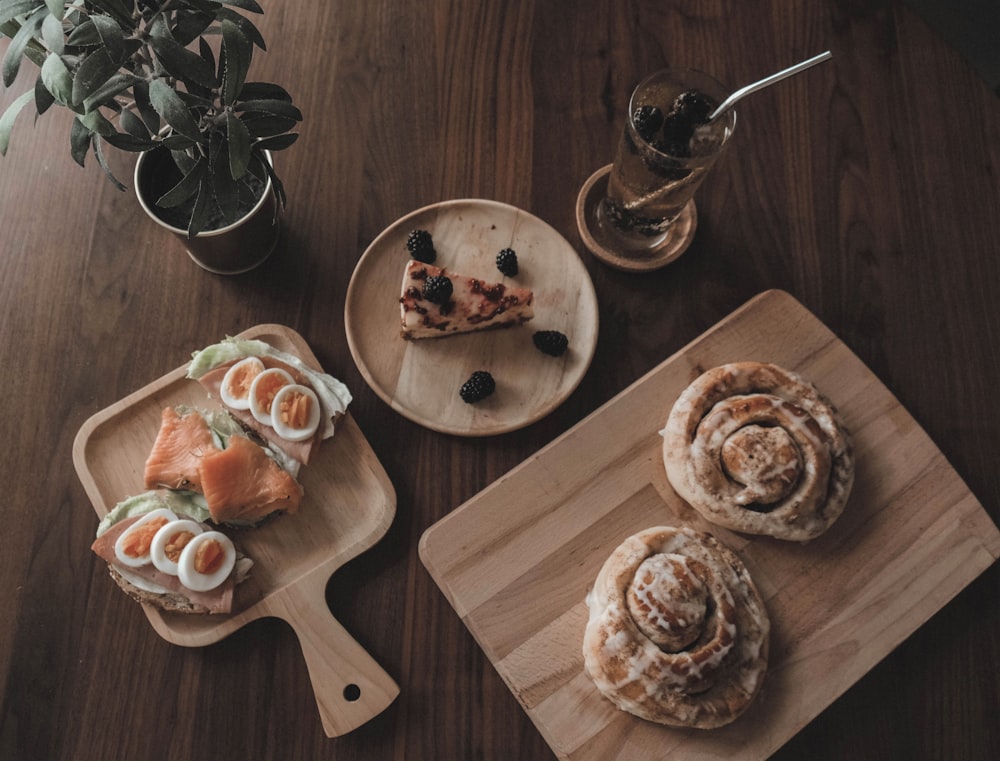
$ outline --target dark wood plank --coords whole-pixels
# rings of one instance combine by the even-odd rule
[[[1000,518],[1000,407],[994,401],[1000,366],[1000,315],[994,294],[1000,279],[1000,107],[994,93],[928,25],[898,2],[767,0],[752,3],[658,2],[428,2],[264,1],[268,52],[256,57],[253,77],[285,84],[305,114],[300,142],[276,160],[290,196],[282,242],[268,263],[246,275],[220,278],[200,271],[142,215],[132,195],[113,189],[91,158],[82,170],[69,159],[67,113],[21,114],[0,171],[0,362],[5,450],[0,472],[7,487],[0,566],[0,756],[18,758],[80,759],[169,755],[186,758],[404,759],[417,758],[548,759],[553,755],[418,560],[416,544],[423,531],[757,293],[782,287],[806,305],[871,367],[929,434],[996,521]],[[398,490],[397,519],[382,543],[335,574],[326,593],[335,616],[401,685],[401,695],[385,713],[344,738],[325,738],[296,638],[281,622],[261,621],[209,648],[184,650],[162,641],[89,552],[95,517],[70,462],[73,436],[87,417],[177,366],[193,349],[264,321],[288,324],[307,338],[319,360],[355,391],[352,413]],[[343,328],[344,297],[354,265],[370,241],[399,216],[432,202],[477,196],[521,206],[552,225],[580,250],[597,290],[601,321],[596,360],[578,390],[555,412],[527,429],[481,441],[434,434],[398,416],[367,388],[352,361]],[[680,261],[641,278],[605,268],[581,248],[572,210],[580,184],[611,157],[632,85],[663,64],[694,65],[736,86],[826,49],[834,60],[750,98],[740,108],[736,137],[698,196],[700,223],[695,242]],[[790,741],[775,757],[959,759],[1000,756],[1000,734],[985,718],[1000,709],[1000,692],[991,668],[1000,649],[999,571],[992,567]],[[0,91],[0,109],[33,84],[36,73],[27,64],[12,88]],[[114,154],[111,165],[130,184],[131,156]]]

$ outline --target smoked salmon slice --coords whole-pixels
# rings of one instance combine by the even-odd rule
[[[225,450],[216,450],[201,457],[199,470],[201,485],[212,519],[217,523],[255,523],[275,511],[297,512],[303,494],[301,486],[289,473],[284,470],[258,445],[243,435],[232,435]]]
[[[203,458],[208,454],[219,451],[207,422],[196,410],[181,414],[171,406],[162,410],[161,426],[150,454],[145,464],[144,476],[145,488],[152,489],[163,487],[171,489],[182,489],[201,492],[202,487],[199,469]]]

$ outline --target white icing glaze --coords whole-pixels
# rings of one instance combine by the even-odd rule
[[[585,668],[599,690],[620,707],[664,724],[719,726],[739,714],[756,691],[765,670],[769,626],[762,602],[745,571],[736,571],[739,560],[708,536],[687,529],[650,529],[626,540],[605,563],[588,599],[590,608],[584,640]],[[697,619],[700,637],[681,652],[666,652],[645,636],[628,612],[627,593],[635,575],[644,576],[650,569],[643,562],[661,553],[685,565],[659,562],[653,565],[663,571],[662,589],[683,589],[685,596],[697,589],[688,575],[697,563],[699,580],[707,572],[706,592],[712,600],[706,612]],[[688,614],[678,616],[671,612],[647,617],[671,627],[681,627],[680,618],[687,624]],[[658,603],[674,604],[658,598]]]

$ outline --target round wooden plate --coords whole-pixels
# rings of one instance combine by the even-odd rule
[[[467,436],[483,436],[509,432],[537,421],[560,405],[578,385],[593,359],[598,333],[598,307],[593,285],[580,256],[556,230],[535,216],[510,205],[487,200],[467,199],[442,202],[419,209],[394,222],[373,241],[357,264],[347,291],[345,310],[346,336],[354,359],[369,386],[394,409],[412,421],[436,431]],[[459,274],[533,289],[535,318],[523,326],[438,338],[406,341],[401,337],[399,299],[403,273],[410,256],[405,245],[410,230],[425,229],[432,234],[438,259],[433,263]],[[490,371],[498,384],[495,393],[481,402],[467,405],[459,396],[460,387],[476,369]],[[559,330],[569,338],[569,350],[558,359],[539,352],[531,338],[538,330]],[[496,270],[495,255],[506,246],[516,250],[520,273],[509,279]]]

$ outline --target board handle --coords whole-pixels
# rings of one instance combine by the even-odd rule
[[[325,733],[329,738],[348,733],[378,715],[390,705],[399,693],[398,685],[332,615],[325,601],[326,580],[323,574],[312,574],[279,592],[283,610],[280,615],[294,630],[298,638],[313,688]]]

